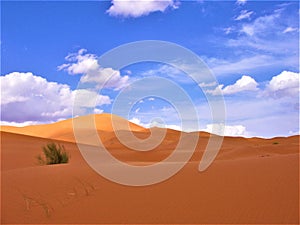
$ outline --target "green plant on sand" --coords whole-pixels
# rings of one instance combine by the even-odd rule
[[[37,157],[39,164],[45,165],[67,163],[69,162],[70,155],[66,152],[64,146],[59,144],[53,143],[54,142],[48,144],[41,149],[43,149],[44,157],[43,157],[40,155],[37,156]]]

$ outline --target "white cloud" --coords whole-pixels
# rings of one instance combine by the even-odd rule
[[[255,30],[253,26],[249,25],[244,25],[241,30],[241,31],[250,36],[253,36],[255,34]]]
[[[233,125],[215,124],[207,124],[205,129],[203,131],[219,135],[224,136],[245,136],[247,135],[246,131],[246,127],[242,125]]]
[[[298,135],[300,135],[300,130],[296,131],[289,131],[289,133],[287,133],[291,136]]]
[[[226,103],[226,124],[233,125],[241,125],[247,128],[244,136],[248,137],[253,136],[267,137],[282,136],[288,135],[289,131],[295,131],[299,130],[299,105],[295,105],[295,102],[299,102],[296,95],[294,99],[280,98],[271,98],[264,96],[262,97],[250,95],[246,97],[234,98],[235,97],[226,98],[225,105]],[[197,109],[201,125],[201,128],[206,129],[204,125],[216,123],[209,117],[211,112],[208,105],[202,104],[197,106]]]
[[[283,54],[289,53],[289,55],[293,54],[298,47],[299,42],[298,37],[292,36],[288,34],[298,30],[293,27],[298,27],[298,23],[296,22],[298,19],[298,15],[292,14],[288,14],[284,11],[284,7],[276,10],[272,13],[268,14],[258,17],[252,22],[238,24],[234,29],[238,31],[235,39],[230,39],[227,43],[229,47],[245,47],[261,51],[265,51],[265,53],[272,54],[272,53]],[[287,38],[290,40],[287,42]]]
[[[276,97],[274,98],[289,97],[295,97],[299,96],[299,90],[300,92],[299,85],[299,73],[292,72],[288,71],[284,71],[279,74],[279,75],[272,77],[271,81],[267,84],[265,93],[269,96]]]
[[[232,27],[226,27],[228,28],[224,28],[223,31],[226,33],[224,34],[229,34],[233,32],[234,30],[234,28]]]
[[[103,113],[103,110],[96,108],[95,107],[94,112],[95,114],[99,114]]]
[[[297,30],[292,32],[293,28],[299,27],[298,21],[299,13],[291,12],[291,8],[290,4],[277,4],[273,12],[267,13],[257,17],[251,22],[244,20],[232,25],[228,31],[231,33],[231,38],[216,39],[216,42],[224,44],[231,49],[232,54],[222,56],[226,58],[214,60],[213,65],[211,67],[216,75],[220,75],[236,73],[253,73],[257,71],[257,69],[281,69],[283,68],[298,69],[299,65],[299,38],[296,34]],[[227,32],[227,28],[222,27],[220,30]]]
[[[18,122],[14,122],[0,121],[0,125],[3,126],[8,126],[21,127],[33,125],[37,125],[42,123],[35,121],[27,121],[19,123]],[[53,122],[54,121],[49,121],[49,123]]]
[[[234,19],[237,21],[245,19],[250,19],[250,18],[253,13],[253,11],[242,10],[240,13],[241,14]]]
[[[248,0],[237,0],[236,3],[238,5],[245,5],[247,1]]]
[[[146,128],[157,127],[163,128],[167,128],[180,131],[182,130],[181,126],[176,125],[172,124],[167,124],[159,123],[155,121],[152,121],[152,123],[146,123],[140,122],[142,121],[138,118],[134,117],[133,118],[129,120],[131,122],[139,125]]]
[[[168,76],[177,78],[178,76],[182,75],[182,72],[178,69],[170,65],[162,65],[157,68],[158,69],[154,69],[148,70],[146,71],[141,74],[143,76],[157,76],[158,74],[161,75],[168,75]]]
[[[147,99],[150,101],[154,101],[156,99],[152,97],[151,97]]]
[[[258,54],[257,55],[248,57],[246,56],[242,58],[234,60],[228,60],[212,58],[207,58],[203,57],[203,59],[207,64],[212,71],[218,76],[223,76],[235,74],[250,73],[258,69],[264,69],[272,67],[273,68],[277,66],[284,67],[293,67],[298,68],[298,62],[299,60],[297,55],[291,55],[280,57],[274,55],[270,55]]]
[[[72,92],[72,97],[74,100],[74,104],[76,104],[81,107],[89,107],[100,106],[106,104],[111,104],[111,100],[109,96],[100,95],[97,93],[93,91],[85,89],[77,89]]]
[[[213,82],[207,83],[203,82],[199,84],[198,85],[202,88],[212,87],[217,85],[217,82]]]
[[[285,93],[290,89],[296,91],[292,88],[296,84],[295,74],[290,80],[289,76],[282,76],[278,81],[278,75],[275,75],[276,79],[271,77],[267,80],[259,84],[257,91],[251,92],[247,92],[247,95],[231,96],[225,96],[226,114],[225,113],[227,127],[224,134],[231,136],[235,135],[248,137],[253,136],[268,137],[292,135],[289,131],[296,132],[299,128],[299,92]],[[144,123],[136,122],[146,127],[151,125],[147,123],[153,118],[158,117],[162,119],[166,125],[174,124],[179,125],[182,118],[182,126],[185,131],[189,131],[202,130],[211,131],[211,125],[208,127],[205,125],[219,123],[213,120],[208,102],[204,101],[196,101],[195,104],[198,115],[198,117],[194,117],[192,113],[188,112],[184,115],[178,115],[176,111],[173,107],[156,107],[155,110],[144,110],[137,116],[132,113],[131,117],[137,117]],[[275,91],[282,91],[278,84],[281,84],[283,88],[285,96],[290,96],[286,98],[273,97]],[[268,86],[271,83],[275,88],[269,89]],[[199,126],[194,126],[199,120]],[[231,85],[237,83],[235,79]],[[262,95],[265,91],[269,95]],[[259,75],[264,78],[264,73]],[[282,84],[280,80],[285,82]],[[211,89],[215,89],[212,85]],[[219,103],[213,103],[217,105]]]
[[[288,33],[296,31],[298,31],[298,29],[293,27],[288,27],[282,32],[284,33]]]
[[[220,86],[213,90],[206,90],[207,93],[214,95],[221,95],[219,94],[228,95],[233,94],[245,91],[255,91],[259,90],[257,88],[258,84],[252,77],[244,75],[244,76],[235,82],[235,84],[224,87],[224,85],[218,85]]]
[[[190,72],[187,74],[178,68],[177,67],[165,64],[164,65],[160,65],[156,68],[154,69],[150,69],[141,73],[141,76],[145,77],[150,76],[157,76],[170,78],[176,82],[188,84],[186,83],[193,83],[194,81],[191,77],[193,74]],[[188,65],[180,64],[181,69],[187,68],[191,69],[192,68]],[[198,70],[197,72],[199,72],[199,67]]]
[[[288,71],[284,71],[278,75],[273,77],[268,83],[265,90],[263,92],[263,96],[269,96],[277,98],[286,97],[294,97],[299,95],[300,88],[299,87],[299,73]],[[258,91],[259,89],[257,88],[258,84],[252,77],[244,75],[244,76],[231,85],[226,86],[226,87],[222,84],[212,90],[207,90],[204,92],[214,95],[228,95],[237,93],[245,91]]]
[[[87,50],[85,49],[81,49],[77,52],[79,53],[72,53],[65,57],[66,60],[70,62],[77,62],[75,63],[69,63],[58,66],[59,71],[60,70],[64,69],[68,71],[68,73],[73,75],[78,74],[85,74],[98,69],[99,67],[98,63],[97,58],[95,55],[91,54],[86,54]]]
[[[217,39],[215,40],[228,46],[233,54],[224,55],[222,59],[209,58],[205,60],[212,70],[217,76],[247,73],[257,73],[258,70],[276,69],[289,68],[297,71],[299,67],[299,38],[295,34],[298,30],[292,31],[294,27],[298,27],[298,14],[287,12],[289,11],[284,8],[288,6],[277,6],[277,9],[270,13],[260,16],[249,22],[240,21],[238,24],[230,26],[231,38]],[[221,30],[226,32],[227,28]]]
[[[262,83],[261,86],[266,86],[252,95],[249,93],[246,98],[242,96],[239,98],[226,98],[226,121],[230,124],[241,124],[247,128],[247,132],[246,136],[258,136],[265,137],[284,136],[289,135],[289,131],[295,131],[299,130],[299,73],[296,73],[285,71],[278,75],[274,76],[268,81]],[[206,120],[205,116],[210,112],[202,107],[198,109],[202,121]]]
[[[135,117],[129,120],[129,121],[136,124],[141,125],[141,123],[140,119],[139,119]]]
[[[137,108],[135,111],[135,113],[138,113],[140,110],[140,108]]]
[[[234,61],[232,60],[228,60],[213,58],[207,58],[203,57],[204,61],[208,64],[209,67],[217,76],[238,73],[247,72],[251,69],[253,69],[272,65],[272,57],[263,55],[256,55],[258,56],[248,57],[243,59],[239,59]]]
[[[107,12],[110,16],[131,17],[135,18],[148,15],[153,12],[159,11],[162,12],[169,8],[175,9],[178,8],[178,2],[173,0],[165,0],[161,1],[157,0],[138,0],[140,1],[134,0],[112,0],[111,3],[112,3],[111,7],[107,10]]]
[[[104,68],[99,65],[96,55],[92,54],[87,54],[85,49],[81,49],[77,53],[69,54],[65,59],[70,62],[65,64],[58,67],[59,70],[66,70],[69,74],[73,75],[78,74],[84,74],[81,78],[81,82],[86,83],[94,83],[96,87],[111,88],[115,90],[120,90],[128,84],[129,76],[121,76],[120,71],[115,70],[111,68]]]
[[[279,28],[276,29],[276,26],[279,25],[278,20],[280,20],[281,16],[281,15],[280,11],[277,11],[272,14],[262,16],[257,18],[251,23],[247,23],[242,26],[242,31],[246,34],[252,36],[255,34],[257,36],[259,36],[268,35],[264,32],[269,32],[270,30],[273,32]]]
[[[95,96],[97,97],[96,101],[97,105],[110,104],[110,98],[107,96],[99,95],[96,93],[92,93],[86,90],[71,90],[69,86],[64,84],[60,84],[55,82],[49,82],[45,79],[39,76],[34,75],[30,72],[26,73],[14,72],[1,77],[1,121],[12,121],[18,123],[28,122],[29,123],[33,122],[35,123],[52,121],[56,121],[62,118],[66,118],[72,116],[73,103],[75,96],[83,96],[82,93],[86,93],[86,97]],[[89,98],[82,98],[83,101],[86,107],[91,105]]]
[[[182,131],[182,128],[180,126],[176,125],[170,125],[172,124],[168,125],[168,124],[164,127],[175,130]]]

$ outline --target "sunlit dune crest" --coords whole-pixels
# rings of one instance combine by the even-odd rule
[[[2,131],[15,133],[39,137],[55,139],[59,140],[70,141],[74,142],[75,139],[73,133],[73,123],[80,124],[77,126],[79,130],[85,131],[91,127],[85,125],[92,120],[96,126],[97,131],[102,131],[111,132],[114,130],[112,121],[117,124],[119,129],[120,128],[123,130],[142,131],[146,129],[136,124],[130,122],[116,115],[108,114],[102,113],[104,114],[96,114],[84,116],[77,117],[73,119],[69,119],[50,124],[33,125],[29,126],[21,127],[5,126],[1,126]]]

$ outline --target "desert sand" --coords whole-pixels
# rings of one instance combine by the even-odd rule
[[[202,132],[198,132],[199,138],[196,150],[188,163],[175,175],[163,182],[153,185],[141,187],[130,187],[111,182],[97,173],[86,163],[77,147],[73,133],[72,120],[65,120],[53,124],[30,126],[21,128],[1,126],[1,224],[120,224],[201,224],[205,223],[216,224],[243,224],[247,223],[262,224],[299,224],[299,136],[279,137],[270,139],[231,137],[225,137],[220,151],[217,157],[210,167],[203,172],[198,172],[198,165],[209,138],[210,134]],[[138,138],[147,138],[150,134],[150,130],[128,122],[120,117],[107,114],[94,115],[98,134],[105,146],[114,157],[129,164],[152,164],[162,160],[169,156],[175,148],[182,132],[167,129],[165,138],[162,143],[153,150],[146,152],[139,152],[131,150],[120,143],[115,135],[111,120],[115,120],[124,137],[132,132]],[[42,152],[41,147],[52,141],[63,144],[71,156],[70,162],[66,164],[52,165],[39,165],[35,157]],[[82,126],[80,132],[86,136],[87,142],[82,144],[90,144],[87,128]],[[74,118],[84,124],[90,116]]]

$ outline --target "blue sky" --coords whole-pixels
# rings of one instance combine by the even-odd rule
[[[80,92],[77,88],[78,83],[95,75],[112,78],[97,95],[98,99],[94,113],[111,112],[116,97],[138,80],[147,77],[161,77],[171,80],[184,90],[193,101],[198,117],[187,118],[192,128],[196,120],[199,124],[199,129],[209,131],[213,124],[207,96],[216,97],[223,93],[226,109],[226,135],[257,136],[267,137],[299,134],[299,1],[271,1],[264,2],[254,1],[141,1],[90,1],[86,2],[74,1],[55,2],[47,1],[1,1],[1,123],[11,125],[26,125],[52,122],[72,117],[74,95]],[[197,83],[182,71],[169,65],[157,62],[148,62],[133,64],[121,69],[103,67],[98,58],[106,52],[123,44],[145,40],[158,40],[172,42],[190,50],[199,56],[208,66],[216,78],[217,84]],[[132,102],[128,97],[128,104],[132,104],[131,110],[125,116],[132,121],[145,126],[155,125],[159,121],[164,121],[166,126],[177,129],[181,129],[180,117],[171,104],[185,104],[176,102],[171,103],[154,96],[149,96],[141,101]],[[90,106],[89,100],[85,100],[85,104]],[[167,88],[162,91],[168,92]]]

